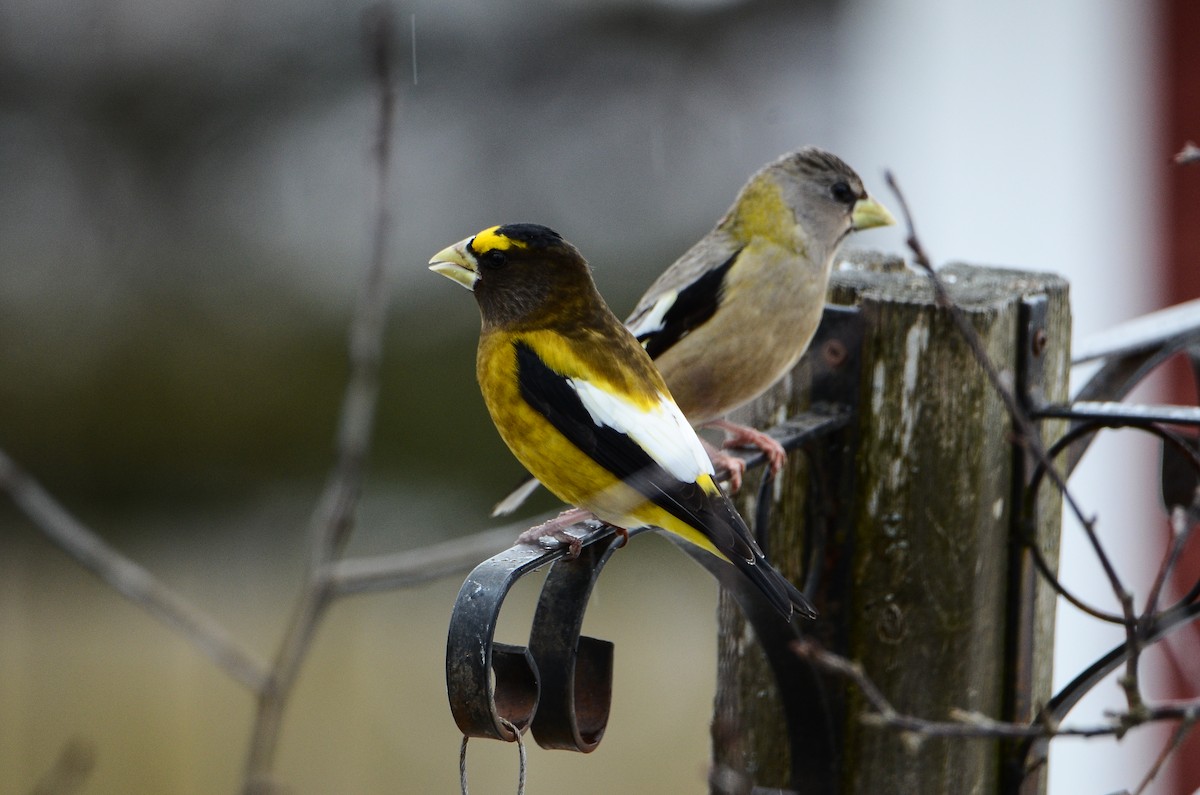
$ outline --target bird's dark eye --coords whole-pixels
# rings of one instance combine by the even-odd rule
[[[502,267],[507,261],[507,256],[503,251],[494,249],[486,252],[478,257],[480,264],[490,269],[496,269]]]
[[[830,189],[830,194],[835,201],[848,205],[852,205],[857,201],[858,197],[848,184],[842,180],[832,185]]]

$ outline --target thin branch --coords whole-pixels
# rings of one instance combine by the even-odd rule
[[[96,766],[96,747],[94,742],[76,736],[66,743],[52,767],[38,782],[33,790],[31,795],[72,795],[83,791],[87,780]]]
[[[386,257],[391,226],[390,191],[391,142],[396,101],[392,11],[385,3],[369,8],[364,17],[368,54],[378,93],[378,118],[373,147],[376,169],[376,205],[371,258],[363,278],[351,322],[349,346],[350,374],[339,417],[335,461],[310,521],[312,552],[310,571],[276,655],[267,684],[260,694],[246,767],[245,793],[268,793],[277,789],[271,773],[287,701],[323,614],[335,595],[329,576],[329,565],[340,557],[352,532],[354,515],[360,497],[376,414],[382,345],[387,306]]]
[[[1132,595],[1126,590],[1120,577],[1100,541],[1095,528],[1095,518],[1086,517],[1068,487],[1065,478],[1049,457],[1038,433],[1013,392],[992,363],[974,327],[950,296],[945,284],[936,272],[918,237],[906,199],[892,173],[888,171],[885,176],[887,183],[896,196],[907,225],[907,244],[912,252],[915,264],[925,271],[933,287],[937,303],[948,311],[952,320],[1003,402],[1017,431],[1017,437],[1045,470],[1082,526],[1122,609],[1127,643],[1132,652],[1126,660],[1127,672],[1121,681],[1131,713],[1143,708],[1138,682],[1138,663],[1140,656],[1138,633],[1138,619],[1134,610]]]
[[[889,170],[885,176],[887,183],[896,196],[907,225],[907,244],[913,254],[914,262],[927,275],[934,290],[936,303],[947,310],[953,322],[996,392],[1000,397],[1018,432],[1020,442],[1029,449],[1070,504],[1072,511],[1083,525],[1091,528],[1095,519],[1086,519],[1081,508],[1071,495],[1064,478],[1050,459],[1032,422],[1011,389],[992,362],[977,332],[962,310],[949,295],[948,288],[932,266],[931,261],[917,235],[911,213],[905,197],[893,175]],[[1106,570],[1110,572],[1110,579],[1117,578],[1105,556]]]
[[[360,558],[349,558],[332,563],[325,571],[334,596],[389,590],[414,586],[456,573],[470,570],[482,561],[512,546],[516,535],[529,526],[527,521],[488,530],[463,537],[404,552]]]
[[[1181,165],[1187,165],[1200,163],[1200,147],[1191,141],[1186,142],[1181,151],[1174,156],[1174,163]]]
[[[1169,740],[1164,746],[1153,764],[1132,795],[1142,795],[1157,776],[1168,759],[1182,744],[1197,720],[1193,717],[1182,719]]]
[[[378,117],[373,150],[376,169],[376,193],[371,258],[360,287],[351,324],[349,344],[350,375],[341,409],[336,442],[336,460],[313,519],[317,541],[313,550],[318,564],[340,555],[348,539],[361,488],[375,422],[381,356],[387,309],[387,292],[385,283],[387,250],[392,226],[390,173],[396,92],[393,73],[395,56],[393,41],[394,26],[391,7],[381,4],[367,9],[364,18],[370,64],[378,92]]]
[[[237,642],[227,630],[213,618],[196,607],[148,571],[113,548],[60,504],[33,478],[0,450],[0,486],[40,532],[82,566],[131,601],[145,609],[197,647],[200,652],[233,678],[256,692],[262,687],[267,675],[265,663]]]
[[[1144,611],[1144,617],[1149,617],[1157,613],[1162,590],[1171,575],[1189,541],[1193,529],[1200,518],[1200,488],[1198,488],[1189,507],[1175,506],[1171,513],[1171,527],[1172,531],[1171,542],[1157,573],[1149,594]]]
[[[792,650],[799,656],[825,670],[851,681],[862,693],[873,712],[860,716],[864,723],[912,733],[928,737],[950,737],[996,739],[1025,738],[1123,736],[1131,727],[1145,723],[1177,720],[1192,723],[1200,720],[1200,699],[1166,703],[1146,708],[1137,715],[1126,713],[1105,713],[1111,718],[1109,723],[1090,726],[1069,726],[1052,723],[1032,724],[999,721],[976,712],[961,710],[951,711],[951,721],[931,720],[910,715],[897,710],[857,663],[827,650],[810,640],[798,640],[791,644]]]

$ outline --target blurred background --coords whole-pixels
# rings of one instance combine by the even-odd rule
[[[391,301],[378,432],[352,555],[406,549],[488,527],[487,510],[520,476],[487,420],[473,377],[478,318],[470,298],[424,268],[431,253],[490,224],[532,220],[557,228],[592,260],[600,289],[621,316],[656,274],[712,225],[753,170],[783,152],[811,142],[840,153],[888,205],[883,169],[897,173],[933,258],[1061,272],[1071,280],[1076,338],[1200,292],[1173,273],[1195,269],[1173,245],[1175,230],[1195,214],[1171,186],[1199,175],[1169,166],[1185,137],[1179,93],[1196,61],[1176,58],[1200,32],[1185,0],[972,4],[933,0],[594,0],[590,2],[422,0],[393,4],[402,56],[394,165],[395,225],[388,254]],[[306,521],[327,468],[345,376],[345,334],[356,284],[369,259],[375,181],[370,150],[377,108],[362,49],[362,0],[202,2],[0,0],[0,445],[110,542],[212,613],[266,658],[273,652],[306,563]],[[86,793],[230,793],[238,788],[253,700],[159,623],[68,561],[5,502],[0,504],[0,792],[28,792],[70,739],[85,738],[97,755]],[[350,598],[332,608],[303,672],[282,735],[278,772],[299,793],[456,792],[458,735],[445,704],[442,663],[446,625],[459,577],[413,591]],[[662,540],[643,536],[609,565],[590,614],[588,632],[617,642],[616,700],[605,741],[591,757],[531,750],[528,792],[704,792],[715,656],[715,584]],[[1119,557],[1136,583],[1158,559],[1155,450],[1117,439],[1086,463],[1074,482],[1113,544],[1141,535]],[[1052,793],[1102,793],[1137,785],[1164,737],[1143,730],[1121,744],[1059,740],[1051,760]],[[1057,671],[1060,684],[1121,638],[1062,613]],[[513,792],[517,757],[511,745],[475,742],[471,754],[472,792]],[[1063,577],[1086,592],[1099,575],[1079,535],[1066,528]],[[1150,695],[1165,695],[1200,649],[1183,641]],[[1192,792],[1200,774],[1173,763],[1149,792]],[[861,234],[851,244],[901,253],[904,235],[896,229]],[[1082,723],[1121,703],[1114,684],[1077,711]]]

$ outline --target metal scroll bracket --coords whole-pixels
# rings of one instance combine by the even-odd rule
[[[564,531],[580,540],[580,555],[570,559],[566,545],[552,549],[519,544],[479,564],[467,577],[458,594],[449,626],[446,663],[447,689],[453,718],[464,736],[514,741],[528,728],[539,746],[588,753],[597,747],[605,731],[611,706],[614,644],[581,634],[584,615],[593,587],[607,561],[623,543],[613,528],[594,519],[571,526]],[[734,574],[736,570],[697,550],[693,556],[732,592],[776,666],[777,676],[790,669],[784,659],[796,659],[786,651],[797,630],[785,623],[757,592]],[[495,628],[506,597],[520,578],[546,565],[550,566],[537,602],[527,646],[495,642]],[[846,425],[851,412],[844,406],[824,404],[821,410],[799,414],[768,431],[787,449],[797,449]],[[820,351],[832,335],[841,351],[859,346],[852,310],[831,308],[811,348]],[[763,464],[764,456],[756,450],[743,453],[748,468]]]
[[[612,528],[594,519],[567,528],[566,532],[581,539],[580,556],[569,560],[566,548],[548,550],[534,545],[517,545],[479,564],[466,579],[456,600],[447,643],[446,672],[451,711],[463,735],[514,741],[517,736],[499,719],[503,719],[522,731],[532,726],[536,741],[545,747],[591,751],[597,746],[606,726],[611,698],[613,644],[581,635],[583,613],[596,578],[620,541]],[[528,647],[494,642],[495,627],[505,598],[520,577],[552,563],[538,601]]]

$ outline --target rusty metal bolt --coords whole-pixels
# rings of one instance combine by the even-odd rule
[[[840,340],[834,339],[830,339],[824,343],[822,350],[822,354],[825,361],[830,367],[838,367],[847,359],[847,350],[844,344]]]
[[[1045,349],[1048,342],[1048,337],[1044,329],[1040,328],[1034,332],[1031,344],[1031,351],[1034,356],[1041,356]]]
[[[901,643],[907,634],[907,624],[903,610],[894,603],[886,603],[876,616],[875,628],[878,639],[884,643],[893,644]]]

